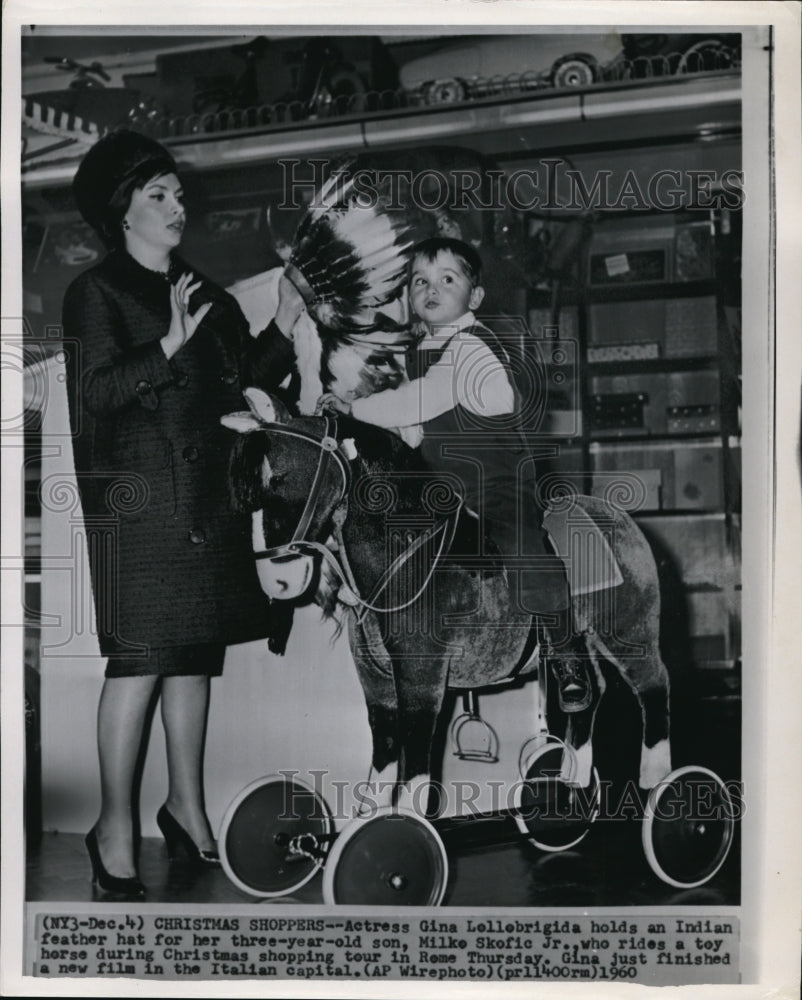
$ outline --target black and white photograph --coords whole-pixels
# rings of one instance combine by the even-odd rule
[[[340,24],[348,12],[228,11],[222,24],[195,23],[188,5],[125,24],[133,11],[59,13],[12,4],[4,14],[3,152],[3,553],[3,989],[22,995],[156,995],[198,987],[213,995],[411,996],[416,990],[548,993],[578,981],[612,997],[628,987],[709,986],[732,998],[769,984],[790,998],[799,979],[798,753],[798,651],[790,640],[799,590],[799,240],[792,235],[799,162],[799,9],[780,4],[566,4],[565,20],[538,4],[478,11],[469,4]]]

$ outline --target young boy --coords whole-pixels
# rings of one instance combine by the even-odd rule
[[[569,600],[563,564],[547,547],[536,497],[534,466],[520,423],[520,402],[506,354],[491,332],[477,321],[474,314],[484,297],[479,256],[471,246],[453,238],[435,237],[419,244],[413,249],[409,290],[410,305],[425,333],[407,355],[408,381],[397,388],[354,400],[349,411],[357,420],[397,430],[408,444],[419,447],[428,467],[457,476],[466,506],[476,513],[505,560],[513,598],[522,612],[558,616],[557,631],[565,635]],[[561,701],[567,710],[583,709],[590,695],[589,683],[584,671],[561,682]]]

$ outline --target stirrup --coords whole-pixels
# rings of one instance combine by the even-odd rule
[[[453,752],[457,759],[489,763],[498,763],[499,740],[494,728],[480,716],[477,706],[475,692],[469,689],[463,696],[464,712],[454,719],[451,728],[451,737]]]

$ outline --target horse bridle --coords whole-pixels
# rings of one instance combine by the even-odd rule
[[[288,556],[298,556],[314,552],[321,556],[349,589],[362,614],[366,611],[388,613],[403,610],[416,602],[427,587],[442,556],[451,546],[462,504],[462,500],[448,518],[425,533],[403,553],[397,557],[379,581],[368,602],[359,595],[356,582],[348,561],[339,527],[335,526],[334,532],[343,562],[339,562],[332,551],[324,544],[306,538],[307,533],[316,513],[323,481],[332,461],[336,460],[343,479],[340,494],[332,508],[333,512],[342,505],[348,495],[351,482],[350,464],[337,440],[337,419],[326,414],[323,438],[276,423],[265,423],[260,429],[298,439],[314,445],[321,450],[311,489],[297,526],[290,542],[254,553],[255,560],[271,560]],[[413,597],[399,605],[391,607],[379,607],[372,603],[387,587],[394,576],[413,554],[437,534],[441,535],[437,553],[423,583]]]
[[[337,419],[326,415],[324,436],[320,438],[312,434],[277,423],[266,423],[260,429],[298,439],[314,445],[320,450],[317,466],[310,491],[298,523],[289,542],[285,544],[254,553],[255,560],[274,559],[289,555],[300,555],[307,546],[317,549],[318,545],[306,537],[316,514],[324,479],[332,462],[336,461],[342,476],[342,485],[340,494],[333,509],[340,505],[348,494],[351,480],[351,472],[350,465],[337,440]]]

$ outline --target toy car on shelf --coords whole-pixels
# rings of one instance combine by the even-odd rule
[[[600,79],[605,68],[621,55],[621,39],[618,32],[610,31],[603,34],[525,34],[478,38],[470,36],[455,42],[447,42],[433,51],[401,66],[399,73],[401,85],[419,103],[432,105],[454,103],[469,99],[552,88],[588,86]]]
[[[488,97],[507,96],[551,89],[585,88],[603,82],[623,81],[733,69],[740,65],[740,36],[736,34],[717,35],[699,34],[621,34],[612,30],[605,33],[525,34],[484,37],[467,36],[457,41],[445,42],[400,67],[399,80],[413,103],[428,105],[451,104]]]

